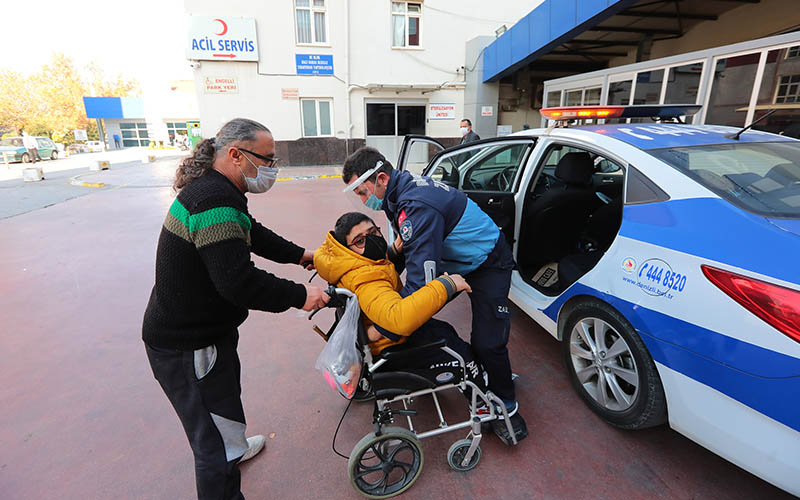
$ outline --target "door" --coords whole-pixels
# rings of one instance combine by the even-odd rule
[[[38,153],[41,158],[49,158],[55,149],[55,145],[48,140],[41,138],[36,138],[37,144],[37,149]]]
[[[425,175],[462,191],[484,210],[504,233],[511,245],[514,239],[515,204],[514,200],[523,168],[536,140],[531,137],[504,137],[475,142],[457,146],[443,151],[435,156],[424,170]],[[431,138],[418,137],[408,140],[409,149],[415,143],[421,144],[435,142]],[[404,151],[399,161],[401,168],[405,168],[410,162]]]
[[[387,158],[397,158],[403,143],[403,138],[408,135],[417,135],[425,133],[426,119],[426,102],[366,102],[366,145],[377,149]],[[421,154],[420,156],[411,156],[410,160],[422,168],[422,162],[428,163]]]

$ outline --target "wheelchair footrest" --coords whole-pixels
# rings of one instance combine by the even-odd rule
[[[517,441],[517,444],[528,436],[528,429],[525,421],[518,413],[509,418]],[[508,431],[506,421],[501,419],[491,421],[491,427],[494,433],[507,445],[511,446],[513,443],[511,436]]]

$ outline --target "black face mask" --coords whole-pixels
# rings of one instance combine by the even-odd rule
[[[387,247],[388,247],[386,240],[380,235],[366,235],[365,240],[365,246],[363,256],[371,260],[381,260],[386,258]]]

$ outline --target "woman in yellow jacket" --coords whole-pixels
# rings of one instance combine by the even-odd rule
[[[372,219],[360,212],[350,212],[340,217],[333,231],[328,234],[322,246],[314,252],[314,264],[320,276],[328,282],[350,290],[357,295],[362,312],[362,319],[368,332],[371,350],[374,356],[385,350],[397,350],[422,345],[444,338],[448,346],[460,354],[465,360],[468,378],[483,389],[484,381],[469,344],[461,339],[450,324],[432,318],[454,295],[463,290],[470,291],[469,286],[460,275],[442,275],[405,298],[401,297],[402,282],[394,265],[387,257],[387,243]],[[453,362],[452,357],[438,349],[425,356],[404,362],[404,368],[420,368],[431,369]]]

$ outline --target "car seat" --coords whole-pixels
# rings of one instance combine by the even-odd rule
[[[591,157],[588,152],[569,152],[560,159],[555,170],[555,177],[564,183],[563,186],[549,189],[533,201],[522,222],[522,230],[520,246],[524,253],[517,256],[523,270],[537,270],[542,264],[559,259],[563,256],[572,253],[576,249],[579,237],[584,230],[589,216],[601,203],[591,184],[594,167]]]

